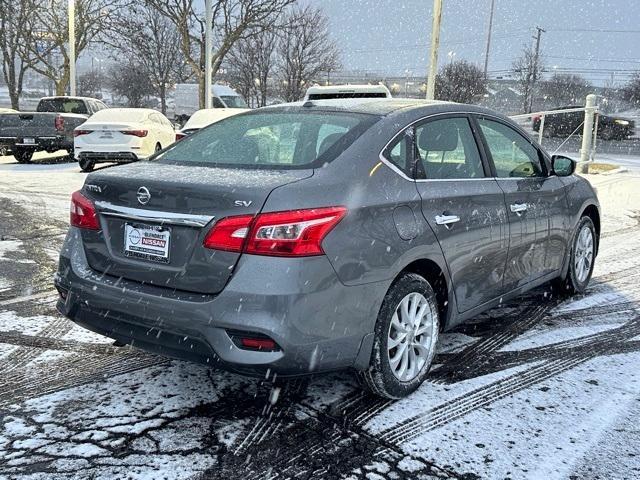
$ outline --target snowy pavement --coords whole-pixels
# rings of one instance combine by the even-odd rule
[[[325,375],[290,384],[280,391],[268,384],[184,362],[169,360],[128,348],[116,348],[110,340],[85,330],[56,314],[52,277],[67,224],[69,195],[85,180],[76,163],[17,165],[0,160],[0,478],[23,479],[130,479],[295,478],[331,479],[460,478],[562,479],[567,478],[631,479],[640,477],[640,175],[633,173],[591,177],[603,204],[603,236],[595,274],[587,295],[556,299],[543,288],[491,311],[442,336],[439,353],[429,381],[411,397],[394,403],[363,395],[349,373]]]

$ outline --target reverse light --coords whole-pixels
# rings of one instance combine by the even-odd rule
[[[72,194],[70,210],[70,224],[75,227],[92,230],[99,230],[100,226],[96,210],[94,204],[80,193],[80,191],[77,191]]]
[[[327,207],[323,208],[266,213],[260,214],[255,217],[249,215],[225,218],[216,223],[207,235],[204,241],[204,246],[212,249],[271,256],[312,256],[325,254],[321,244],[325,237],[346,214],[348,210],[344,207]]]
[[[91,130],[80,130],[76,129],[73,133],[74,137],[78,137],[83,135],[87,135],[93,133],[93,131]]]
[[[121,130],[120,132],[125,135],[129,135],[138,137],[142,138],[147,136],[148,132],[148,130]]]

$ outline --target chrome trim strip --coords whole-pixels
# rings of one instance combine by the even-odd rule
[[[105,201],[96,201],[95,204],[98,209],[98,213],[107,216],[139,221],[182,226],[203,227],[213,220],[215,216],[176,213],[147,210],[114,205]]]
[[[427,115],[411,122],[404,127],[385,144],[379,154],[380,161],[404,179],[409,181],[418,183],[450,181],[475,181],[498,180],[503,180],[507,179],[516,180],[536,178],[549,178],[547,177],[509,177],[505,178],[499,177],[483,177],[473,178],[451,179],[414,179],[408,176],[401,170],[384,156],[383,154],[390,144],[396,140],[400,135],[404,135],[407,129],[422,121],[432,117],[457,114],[464,115],[469,115],[473,114],[493,118],[504,121],[504,117],[485,113],[468,111],[453,111],[451,112],[443,112]]]

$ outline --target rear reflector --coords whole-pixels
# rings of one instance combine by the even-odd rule
[[[216,223],[207,235],[204,241],[204,246],[212,249],[271,256],[311,256],[324,254],[321,244],[326,235],[337,225],[347,212],[346,207],[327,207],[321,208],[268,213],[264,213],[254,217],[250,215],[225,218]]]
[[[227,333],[233,342],[238,348],[246,350],[273,351],[279,351],[280,349],[279,345],[272,339],[266,335],[260,333],[234,330],[227,330]]]
[[[93,133],[93,131],[91,130],[74,130],[74,137],[82,136],[83,135],[87,135]]]
[[[139,137],[146,137],[149,131],[145,130],[122,130],[121,133],[125,135],[129,135]]]
[[[80,193],[80,190],[72,194],[70,210],[70,225],[80,228],[94,230],[100,230],[100,226],[94,204]]]

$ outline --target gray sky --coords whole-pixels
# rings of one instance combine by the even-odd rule
[[[546,29],[541,44],[547,68],[552,71],[554,66],[560,71],[567,69],[580,73],[594,83],[599,84],[611,79],[611,71],[615,72],[614,80],[618,83],[626,81],[630,70],[640,70],[640,0],[497,0],[489,67],[491,77],[509,69],[514,58],[518,56],[524,44],[532,44],[536,25]],[[431,27],[432,0],[308,0],[313,4],[322,7],[330,18],[332,33],[342,50],[344,68],[377,71],[389,74],[403,74],[407,69],[416,75],[425,75]],[[443,0],[444,5],[441,36],[440,65],[449,60],[447,53],[453,51],[456,59],[465,59],[483,66],[490,0]]]

